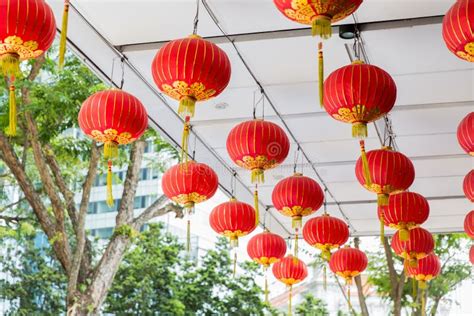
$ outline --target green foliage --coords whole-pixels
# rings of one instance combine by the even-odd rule
[[[315,298],[312,294],[308,294],[304,297],[304,301],[297,306],[296,309],[296,315],[301,316],[325,316],[329,315],[329,312],[327,308],[327,304],[322,300],[318,298]]]
[[[46,238],[41,234],[27,233],[19,229],[15,234],[0,237],[0,244],[2,244],[2,251],[0,251],[0,269],[4,275],[0,280],[0,297],[10,302],[11,305],[5,315],[60,315],[65,309],[65,300],[66,278],[58,263],[53,259]]]

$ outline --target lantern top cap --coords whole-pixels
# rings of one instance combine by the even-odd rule
[[[295,172],[293,175],[293,176],[297,176],[298,177],[303,176],[303,174],[299,172]]]
[[[380,149],[384,150],[388,150],[389,151],[393,150],[391,146],[384,146]]]
[[[361,60],[357,59],[353,61],[352,64],[353,65],[358,65],[365,64],[365,62]]]
[[[202,37],[196,34],[192,34],[188,36],[188,38],[193,39],[202,39]]]

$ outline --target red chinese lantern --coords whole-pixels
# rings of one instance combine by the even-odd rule
[[[9,96],[9,126],[6,132],[9,136],[16,136],[16,121],[15,78],[21,75],[20,62],[38,57],[48,50],[54,40],[56,32],[56,24],[53,12],[48,4],[43,0],[1,0],[0,5],[0,69],[3,75],[10,79]]]
[[[474,170],[473,168],[465,177],[463,183],[463,190],[465,194],[466,197],[472,202],[474,202]]]
[[[306,264],[298,258],[288,255],[273,265],[272,271],[276,279],[283,283],[289,287],[289,313],[291,316],[292,306],[292,286],[303,281],[307,277],[308,273]]]
[[[274,168],[283,162],[286,158],[288,154],[290,145],[289,140],[283,129],[274,123],[258,119],[254,119],[239,124],[232,129],[228,135],[226,143],[227,151],[231,159],[239,166],[251,171],[251,179],[252,183],[256,183],[254,194],[255,204],[255,209],[257,213],[257,222],[259,219],[258,196],[257,183],[264,183],[264,170]]]
[[[472,245],[469,252],[469,257],[471,264],[473,264],[474,266],[474,245]]]
[[[219,234],[229,238],[232,249],[233,248],[238,246],[238,238],[249,234],[256,228],[256,215],[253,207],[246,203],[238,201],[234,198],[217,206],[210,212],[209,221],[211,228]]]
[[[409,230],[417,227],[428,219],[429,213],[429,205],[427,200],[420,194],[412,192],[402,192],[390,195],[388,206],[383,209],[383,214],[382,214],[385,224],[390,227],[397,229],[399,232],[401,241],[407,241],[409,238]]]
[[[320,249],[322,252],[322,256],[325,260],[329,260],[331,256],[331,251],[338,248],[347,242],[349,235],[349,230],[347,224],[342,220],[338,218],[329,216],[329,214],[324,214],[324,215],[310,219],[305,224],[302,232],[304,240],[311,246]]]
[[[141,137],[147,128],[148,124],[148,117],[146,109],[140,101],[132,95],[124,91],[116,89],[112,89],[95,93],[84,101],[80,110],[78,117],[79,126],[86,135],[98,142],[104,143],[104,156],[108,161],[107,186],[107,203],[109,206],[113,205],[112,186],[112,160],[118,156],[118,146],[128,144]]]
[[[369,151],[365,154],[365,148],[362,146],[362,154],[356,163],[355,171],[358,182],[368,190],[377,194],[378,200],[378,205],[388,205],[388,195],[408,189],[414,180],[415,174],[414,167],[410,159],[401,153],[394,151],[389,147],[385,147],[381,149]],[[366,159],[365,163],[362,161]]]
[[[446,14],[443,20],[443,29],[442,31],[444,40],[449,50],[460,58],[470,62],[474,62],[474,0],[457,0],[455,3]]]
[[[171,41],[165,45],[159,50],[154,59],[152,65],[152,72],[153,78],[158,88],[165,94],[174,99],[179,101],[178,113],[184,116],[194,116],[195,107],[195,103],[199,101],[204,101],[219,95],[227,86],[230,80],[231,70],[231,64],[225,52],[216,45],[203,39],[197,35],[192,35],[186,38]]]
[[[433,252],[424,258],[419,260],[417,268],[406,264],[405,266],[408,276],[413,278],[417,280],[420,288],[425,289],[426,287],[426,282],[431,280],[435,278],[440,274],[441,270],[441,265],[439,259]]]
[[[314,180],[299,173],[295,173],[294,175],[286,178],[278,182],[274,188],[272,194],[272,201],[275,208],[284,215],[292,218],[292,227],[298,229],[302,227],[302,217],[312,214],[320,208],[324,200],[324,194],[318,183]]]
[[[469,237],[474,239],[474,210],[471,210],[466,216],[464,222],[464,230]]]
[[[267,275],[267,270],[270,265],[280,261],[284,256],[286,252],[287,248],[285,240],[281,236],[272,233],[265,229],[264,232],[257,234],[250,239],[247,245],[247,250],[248,254],[252,260],[263,266],[265,271],[265,287],[264,291],[265,295],[265,301],[268,302],[268,295],[269,293]]]
[[[327,113],[336,120],[352,124],[352,136],[359,138],[367,137],[367,123],[375,121],[389,112],[394,106],[397,94],[395,82],[389,74],[380,68],[372,65],[366,64],[360,61],[356,61],[349,65],[338,69],[329,75],[324,84],[324,107]]]
[[[252,260],[265,267],[267,267],[274,263],[280,261],[284,256],[286,252],[287,248],[285,240],[281,236],[272,233],[266,230],[264,232],[257,234],[250,239],[247,246],[247,251],[249,256]]]
[[[460,145],[466,153],[474,157],[474,112],[471,112],[462,120],[458,126],[457,133],[457,138]],[[472,6],[474,7],[474,1]]]
[[[392,239],[391,246],[397,255],[405,259],[411,267],[418,267],[418,261],[428,255],[433,251],[434,247],[434,240],[431,234],[426,230],[420,227],[409,230],[409,241],[401,241],[399,231],[396,232]]]

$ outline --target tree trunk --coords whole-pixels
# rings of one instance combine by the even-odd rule
[[[435,297],[434,299],[434,303],[430,310],[430,314],[431,316],[435,316],[437,312],[437,308],[438,309],[441,298],[442,297]]]
[[[364,316],[369,316],[368,307],[367,309],[366,299],[363,291],[363,287],[362,282],[360,274],[359,276],[355,277],[355,281],[358,293],[359,305],[360,303],[361,310],[361,314]],[[360,249],[359,248],[360,239],[357,237],[355,238],[354,239],[354,244],[356,249]]]

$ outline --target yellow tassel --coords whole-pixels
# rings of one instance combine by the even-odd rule
[[[324,260],[329,262],[329,261],[331,257],[331,252],[327,248],[323,250],[322,249],[321,258]]]
[[[18,54],[14,53],[7,53],[0,56],[0,68],[4,76],[9,77],[13,77],[12,79],[13,81],[15,77],[20,77],[21,75],[20,64],[20,58]]]
[[[323,269],[323,287],[324,291],[327,291],[327,268],[326,264],[324,264]]]
[[[399,230],[399,234],[400,240],[405,242],[410,240],[409,236],[410,238],[409,230],[407,228],[403,228]]]
[[[251,170],[251,183],[264,183],[264,170],[262,169],[256,168]]]
[[[351,314],[352,307],[351,300],[351,290],[350,290],[351,288],[349,284],[347,287],[347,296],[348,306],[349,314]]]
[[[387,206],[388,204],[389,195],[388,194],[384,194],[382,193],[377,195],[377,202],[378,206]]]
[[[194,97],[190,96],[185,96],[180,100],[178,110],[178,114],[179,114],[184,117],[194,117],[196,100]]]
[[[257,227],[259,224],[259,203],[258,190],[255,190],[254,193],[254,198],[255,216],[255,226]]]
[[[419,282],[418,280],[418,285],[421,290],[423,290],[427,289],[427,283],[424,281],[420,280]]]
[[[237,252],[234,252],[233,268],[233,277],[234,279],[236,275],[237,261]]]
[[[182,137],[181,152],[181,162],[185,163],[188,162],[188,154],[189,138],[191,127],[189,121],[189,116],[187,116],[184,125]]]
[[[13,83],[14,82],[12,82],[9,88],[9,125],[6,131],[7,135],[12,137],[16,136],[17,118],[17,109],[16,104],[15,87]]]
[[[318,74],[319,96],[320,106],[323,107],[324,91],[324,62],[323,49],[323,45],[321,41],[318,45]]]
[[[321,15],[315,17],[312,24],[312,35],[315,36],[320,36],[321,38],[326,39],[330,38],[332,34],[331,23],[331,18],[327,16]]]
[[[107,193],[106,202],[109,207],[112,207],[114,204],[114,200],[112,190],[112,162],[110,159],[108,162],[108,166],[106,182],[107,186]]]
[[[352,124],[352,137],[355,138],[365,138],[368,136],[367,125],[366,123],[360,122],[356,122]]]
[[[108,141],[104,143],[104,158],[109,159],[117,158],[118,156],[118,145],[116,142],[112,141]]]
[[[414,268],[418,267],[418,260],[416,258],[413,258],[409,259],[408,263],[410,267]]]
[[[417,297],[417,283],[415,278],[412,278],[412,297],[414,302],[416,301]]]
[[[380,236],[381,244],[383,245],[385,240],[384,227],[385,227],[384,222],[384,220],[382,216],[380,219]]]
[[[288,311],[288,315],[291,316],[292,314],[292,288],[291,284],[289,290],[289,294]]]
[[[188,218],[187,222],[187,226],[186,239],[186,250],[189,255],[190,250],[190,246],[191,240],[190,242],[191,232],[191,222]]]
[[[425,289],[422,288],[421,291],[421,315],[424,316],[426,315],[426,308],[425,293]]]
[[[293,216],[292,219],[292,228],[297,229],[298,229],[302,227],[302,217],[300,216]]]
[[[230,239],[230,246],[232,249],[238,247],[239,243],[238,241],[238,237],[236,236],[231,236]]]
[[[296,231],[294,247],[294,259],[295,263],[297,263],[298,257],[298,241],[299,237],[298,236],[298,231]]]
[[[264,270],[265,278],[264,285],[264,289],[265,303],[268,303],[269,301],[269,295],[268,278],[268,274],[267,270],[268,270],[265,266]]]
[[[62,24],[60,41],[59,52],[59,69],[62,69],[64,65],[65,55],[66,50],[67,32],[68,25],[69,5],[69,0],[65,0],[64,2],[64,6],[62,20]]]
[[[359,143],[360,143],[361,157],[363,172],[363,174],[366,186],[371,186],[372,184],[372,182],[369,168],[368,159],[366,153],[365,147],[365,143],[362,139]]]

